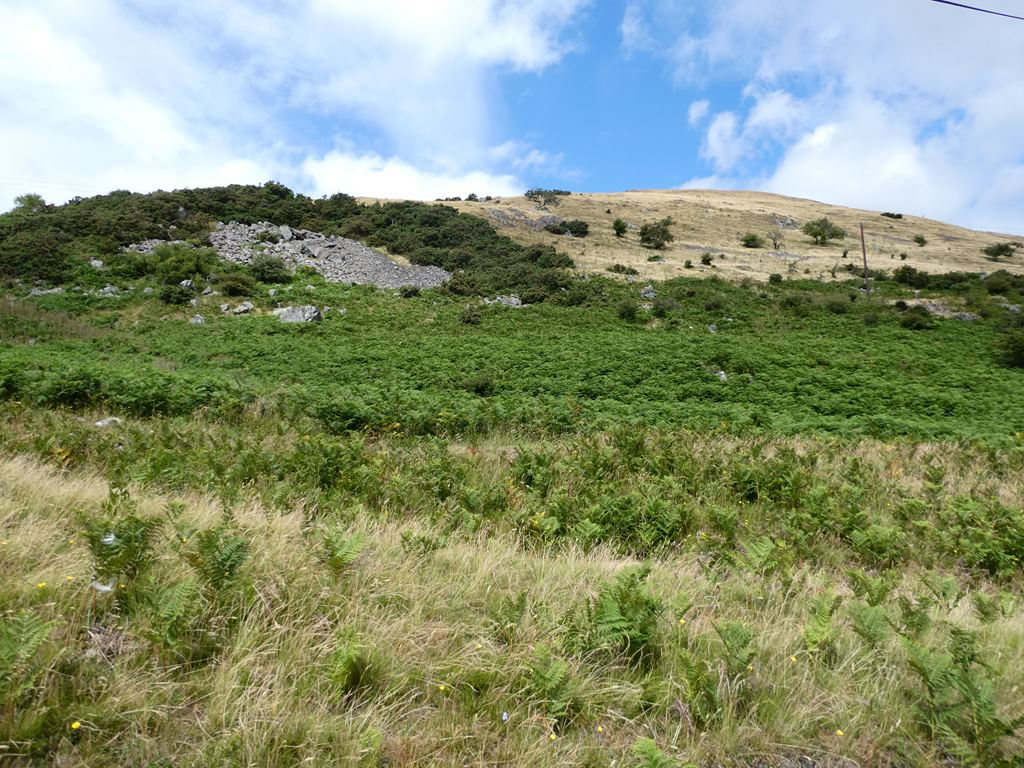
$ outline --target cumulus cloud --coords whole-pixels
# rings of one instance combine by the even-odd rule
[[[715,116],[706,130],[702,154],[719,178],[734,186],[747,186],[766,175],[765,186],[773,191],[874,208],[897,208],[987,229],[1019,230],[1024,172],[1024,55],[1020,25],[935,4],[868,0],[854,4],[833,0],[810,4],[797,0],[725,0],[714,4],[701,25],[681,28],[671,52],[678,76],[686,82],[704,86],[721,78],[744,78],[748,81],[743,107]]]
[[[448,173],[424,171],[398,158],[385,158],[375,154],[360,155],[339,151],[331,151],[324,156],[308,158],[302,165],[302,170],[312,183],[306,186],[316,195],[328,195],[341,190],[357,196],[381,198],[397,197],[395,190],[403,190],[401,197],[425,200],[447,197],[462,197],[472,192],[497,196],[521,194],[523,188],[521,183],[513,174],[497,175],[479,171],[452,174]]]
[[[691,103],[688,112],[688,122],[690,126],[695,126],[702,122],[709,112],[711,105],[708,100],[698,100]]]
[[[359,178],[375,178],[385,171],[410,186],[388,189],[390,195],[410,196],[443,180],[473,179],[476,172],[505,185],[517,170],[539,164],[553,156],[512,140],[519,153],[494,154],[492,147],[509,141],[492,122],[495,73],[505,70],[541,71],[573,48],[562,36],[572,17],[588,0],[439,0],[427,4],[413,0],[295,0],[287,3],[229,0],[213,4],[200,0],[91,0],[43,0],[25,5],[0,1],[0,143],[13,148],[0,171],[0,209],[21,192],[37,189],[50,199],[118,187],[138,189],[276,178],[296,186],[313,178],[308,169],[309,157],[353,157],[374,172]]]

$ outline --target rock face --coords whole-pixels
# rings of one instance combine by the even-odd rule
[[[254,308],[255,308],[253,302],[245,301],[235,307],[231,312],[236,315],[247,314],[251,313]]]
[[[219,223],[210,236],[211,243],[223,260],[247,265],[261,253],[280,257],[293,267],[305,266],[313,268],[329,281],[356,284],[370,284],[386,288],[397,288],[410,285],[423,289],[437,287],[451,279],[451,274],[439,267],[409,266],[399,265],[380,252],[355,241],[315,232],[274,225],[266,222],[249,225],[232,222],[228,224]],[[130,248],[150,247],[148,242]],[[271,242],[276,236],[281,242]]]
[[[275,309],[272,313],[281,323],[295,323],[318,322],[324,318],[321,313],[315,306],[307,305],[302,306],[292,306]]]

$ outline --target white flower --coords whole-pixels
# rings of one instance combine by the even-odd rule
[[[114,590],[115,584],[115,580],[111,579],[108,583],[104,584],[97,581],[91,583],[92,588],[101,593],[108,593]]]
[[[114,533],[111,532],[104,535],[101,540],[103,544],[108,545],[112,545],[116,542],[117,538]]]

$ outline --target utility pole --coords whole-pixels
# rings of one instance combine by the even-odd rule
[[[860,235],[861,239],[864,268],[864,290],[868,295],[870,292],[869,279],[869,272],[867,259],[865,235],[864,232],[864,226],[862,222],[860,225]]]

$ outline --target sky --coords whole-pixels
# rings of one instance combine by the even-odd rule
[[[18,194],[34,192],[55,203],[123,188],[138,191],[276,180],[312,196],[335,194],[420,199],[476,194],[513,195],[535,185],[593,192],[679,188],[758,189],[838,204],[916,214],[981,229],[1024,233],[1024,23],[919,0],[303,0],[0,0],[0,210],[9,209]],[[1024,0],[977,0],[973,4],[1024,16]]]

